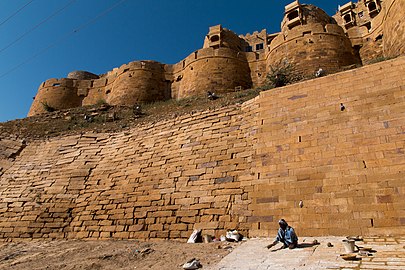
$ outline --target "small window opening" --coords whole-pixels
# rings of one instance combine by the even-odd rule
[[[368,5],[369,12],[373,12],[373,11],[377,10],[377,6],[376,6],[375,2],[370,2]]]
[[[185,60],[183,60],[183,69],[185,66]]]
[[[111,92],[110,88],[109,90],[106,91],[106,94],[110,94]]]
[[[253,50],[252,46],[247,46],[245,49],[246,52],[252,52]]]
[[[363,11],[362,11],[358,13],[358,17],[361,18],[365,17],[364,16],[364,15]]]
[[[106,79],[105,84],[106,86],[108,83],[108,79]]]
[[[302,142],[302,138],[303,137],[299,136],[298,141],[301,142]]]
[[[129,72],[129,68],[125,69],[124,69],[123,73],[127,72],[128,70]]]
[[[299,13],[298,10],[296,10],[292,11],[292,12],[287,15],[289,16],[287,16],[290,21],[295,19],[299,17]]]
[[[196,60],[198,56],[198,52],[194,52],[194,57]]]
[[[344,17],[344,18],[345,23],[349,23],[353,20],[352,19],[350,14],[346,14]]]
[[[264,48],[263,43],[258,43],[260,44],[256,44],[256,50],[262,50]]]
[[[58,87],[62,85],[59,83],[54,83],[53,85],[54,87]]]
[[[90,86],[90,88],[92,88],[94,84],[94,81],[91,81]]]
[[[220,40],[218,39],[220,39],[218,35],[215,35],[211,37],[210,40],[212,42],[216,42]]]
[[[375,40],[376,41],[382,40],[383,36],[382,34],[381,34],[377,36]]]

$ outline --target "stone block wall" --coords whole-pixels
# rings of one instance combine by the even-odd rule
[[[210,112],[205,112],[179,118],[172,121],[158,123],[134,129],[130,132],[117,134],[88,134],[35,142],[27,146],[13,165],[1,176],[0,195],[0,238],[93,238],[97,239],[114,238],[184,238],[189,236],[194,228],[203,228],[209,233],[218,235],[228,228],[237,228],[247,232],[247,222],[250,184],[245,180],[251,177],[252,147],[255,130],[253,125],[254,101],[241,106],[237,106]]]
[[[29,111],[28,116],[32,116],[38,114],[46,112],[46,107],[47,105],[55,109],[66,109],[71,108],[78,107],[82,105],[82,101],[84,96],[79,96],[77,86],[74,79],[50,79],[43,83],[40,86]]]
[[[320,67],[328,73],[334,73],[339,71],[342,67],[360,63],[360,58],[357,58],[353,53],[351,42],[345,35],[342,29],[337,25],[329,24],[324,26],[321,24],[314,23],[295,27],[287,33],[280,33],[273,41],[270,45],[270,52],[267,56],[266,62],[267,66],[267,72],[271,72],[271,67],[276,67],[282,63],[287,62],[293,64],[298,72],[305,75],[313,75]]]
[[[207,91],[219,93],[224,92],[235,91],[235,87],[241,86],[244,90],[252,87],[252,81],[250,75],[250,68],[244,53],[224,47],[224,48],[215,49],[209,48],[198,50],[185,59],[183,63],[174,67],[173,74],[173,88],[176,89],[173,93],[172,97],[178,99],[190,97],[198,95],[206,95]]]
[[[171,120],[134,128],[130,131],[113,134],[87,134],[30,142],[23,148],[17,141],[1,139],[0,144],[14,150],[1,159],[8,160],[8,165],[0,174],[0,239],[64,238],[116,239],[173,238],[187,238],[194,228],[204,229],[205,233],[218,236],[228,229],[238,229],[248,236],[273,236],[277,228],[277,219],[284,218],[297,229],[298,235],[405,235],[405,184],[403,180],[405,175],[405,57],[265,92],[258,97],[243,104],[181,117]]]
[[[384,5],[386,12],[386,16],[383,29],[384,35],[384,55],[387,57],[392,57],[400,55],[405,53],[405,25],[404,21],[405,11],[405,1],[401,0],[388,0],[384,1]]]
[[[15,159],[25,147],[26,146],[26,142],[24,140],[20,140],[16,138],[1,138],[0,136],[0,176],[2,175],[4,171],[10,167]]]
[[[254,182],[254,191],[249,193],[252,224],[250,235],[272,236],[277,227],[277,220],[282,217],[289,221],[301,235],[370,235],[405,234],[405,102],[405,57],[393,60],[262,93],[258,101],[259,107],[257,140],[255,146],[256,159],[252,168],[257,178]],[[299,208],[300,200],[304,206]],[[345,108],[341,110],[341,102]]]

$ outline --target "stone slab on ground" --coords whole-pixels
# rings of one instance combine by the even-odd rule
[[[345,261],[339,256],[345,252],[342,243],[343,237],[320,237],[316,238],[321,243],[318,245],[310,245],[315,238],[306,237],[301,237],[300,240],[301,247],[293,250],[285,249],[280,249],[280,244],[270,250],[265,247],[273,241],[273,239],[250,239],[237,248],[231,253],[224,258],[215,266],[205,268],[209,270],[244,270],[285,269],[289,270],[298,269],[308,270],[323,269],[346,270],[353,269],[385,269],[390,270],[401,269],[405,269],[405,237],[374,237],[364,238],[363,241],[356,241],[357,247],[370,247],[373,251],[367,256],[360,256],[357,252],[357,259],[353,261]],[[327,246],[328,241],[334,246],[332,247]]]

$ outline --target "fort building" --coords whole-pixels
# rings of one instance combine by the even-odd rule
[[[265,84],[267,75],[272,68],[284,63],[292,64],[298,72],[304,75],[312,75],[320,68],[329,74],[366,63],[380,57],[392,57],[405,52],[403,15],[404,15],[404,0],[360,0],[356,3],[350,2],[339,7],[337,12],[332,18],[319,8],[312,5],[302,4],[297,0],[286,6],[280,33],[267,33],[266,29],[243,35],[238,35],[220,25],[210,27],[208,33],[204,38],[203,47],[174,65],[163,64],[155,61],[141,61],[131,62],[99,76],[85,71],[75,71],[68,74],[67,78],[47,80],[41,84],[28,114],[30,116],[45,112],[44,104],[56,109],[62,109],[95,104],[103,100],[112,105],[123,105],[132,106],[136,104],[171,99],[180,99],[204,94],[208,91],[223,92],[259,87]]]
[[[405,56],[395,57],[405,53],[404,17],[405,13],[405,0],[363,1],[342,5],[333,19],[316,7],[295,2],[287,5],[280,33],[268,34],[266,30],[240,36],[220,26],[210,27],[202,48],[175,65],[167,65],[151,61],[131,62],[102,75],[81,71],[73,72],[63,79],[52,79],[42,83],[30,114],[42,113],[42,102],[60,109],[93,104],[102,99],[112,104],[131,104],[203,94],[207,90],[231,91],[236,87],[255,87],[261,85],[269,68],[281,61],[289,61],[305,72],[311,73],[320,67],[330,72],[382,56],[396,58],[266,91],[261,91],[258,96],[243,103],[186,114],[154,122],[140,123],[135,127],[115,132],[91,132],[23,140],[6,132],[0,133],[0,241],[16,241],[38,239],[187,239],[194,229],[202,229],[204,233],[218,238],[230,229],[236,229],[247,237],[272,237],[278,226],[277,220],[285,217],[301,236],[365,236],[380,235],[398,242],[390,236],[405,235],[405,113]]]

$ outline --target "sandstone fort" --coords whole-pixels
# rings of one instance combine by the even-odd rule
[[[102,101],[112,105],[133,106],[137,104],[206,95],[207,91],[223,93],[266,86],[267,75],[278,65],[289,63],[303,76],[311,76],[321,68],[327,75],[263,92],[259,96],[244,103],[147,124],[127,132],[105,133],[89,133],[33,140],[28,142],[0,136],[0,238],[9,240],[42,238],[109,239],[187,238],[195,227],[217,237],[228,229],[237,229],[249,237],[273,235],[279,218],[284,217],[297,227],[298,235],[405,235],[405,57],[405,0],[361,0],[342,5],[332,17],[319,8],[295,1],[286,6],[280,33],[268,33],[265,29],[241,36],[219,25],[210,27],[203,41],[203,47],[173,65],[150,61],[131,62],[100,75],[84,71],[75,71],[60,79],[49,79],[41,84],[28,115],[33,116],[46,112],[44,104],[58,110],[97,104]],[[375,59],[391,59],[376,63]]]

